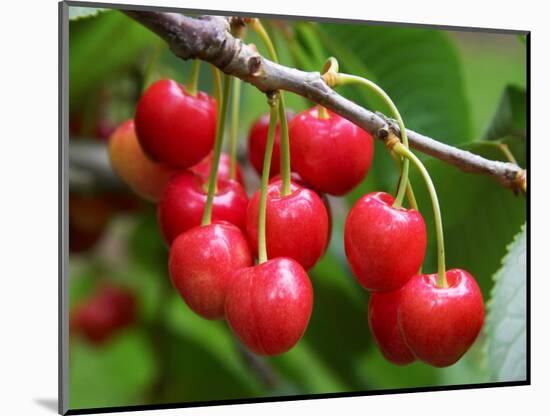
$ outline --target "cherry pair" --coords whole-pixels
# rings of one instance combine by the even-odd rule
[[[226,222],[214,222],[208,225],[195,227],[179,235],[171,246],[169,260],[169,271],[172,282],[186,303],[195,312],[206,319],[220,319],[226,317],[230,326],[246,345],[257,353],[272,355],[283,353],[292,347],[302,336],[310,317],[313,299],[312,287],[308,277],[303,268],[295,261],[289,258],[277,258],[253,267],[253,259],[247,239],[237,227]]]
[[[364,196],[355,204],[348,215],[345,226],[345,249],[353,274],[364,288],[372,292],[369,303],[369,326],[376,342],[385,357],[391,362],[402,365],[413,362],[416,358],[438,367],[447,366],[456,362],[468,349],[475,340],[482,326],[484,314],[483,301],[478,285],[470,274],[460,269],[447,270],[446,275],[448,287],[440,287],[436,274],[426,275],[418,273],[424,259],[426,244],[426,227],[422,217],[417,210],[393,206],[394,200],[391,195],[379,191]]]
[[[71,314],[71,321],[70,326],[72,332],[81,333],[91,342],[97,344],[104,342],[119,330],[128,326],[136,320],[136,307],[134,295],[127,289],[108,284],[104,284],[95,295],[84,302],[76,306]]]
[[[317,107],[313,107],[294,116],[288,112],[291,160],[293,171],[299,174],[303,181],[317,191],[333,195],[343,195],[348,193],[364,179],[370,167],[373,156],[373,140],[370,134],[344,118],[333,112]],[[249,142],[248,155],[250,161],[258,173],[261,173],[263,158],[267,141],[268,115],[262,115],[253,125],[249,133]],[[270,177],[278,175],[280,171],[280,149],[279,126],[277,126],[270,173]]]

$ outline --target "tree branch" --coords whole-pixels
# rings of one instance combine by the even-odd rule
[[[247,45],[230,34],[230,24],[240,19],[214,16],[204,16],[197,19],[174,13],[151,12],[124,10],[125,14],[147,27],[164,39],[175,55],[183,59],[199,59],[209,62],[227,74],[235,76],[253,85],[265,93],[276,90],[290,91],[328,108],[363,128],[377,138],[384,140],[388,135],[390,128],[399,136],[399,129],[396,123],[380,113],[374,113],[341,96],[325,83],[318,72],[306,72],[277,64],[261,56],[253,45]],[[466,172],[486,175],[495,179],[503,185],[515,191],[524,191],[526,187],[526,172],[517,165],[505,162],[489,160],[473,153],[453,147],[413,131],[407,130],[410,146],[424,153],[446,162]]]

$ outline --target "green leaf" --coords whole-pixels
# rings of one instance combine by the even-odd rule
[[[512,85],[508,85],[503,92],[499,104],[485,135],[485,139],[492,140],[499,139],[504,136],[515,136],[525,138],[526,132],[526,93],[524,88]]]
[[[70,353],[70,388],[69,392],[71,409],[80,409],[98,407],[123,406],[135,404],[143,404],[143,393],[156,377],[156,363],[152,347],[145,333],[135,328],[117,334],[115,338],[109,339],[106,344],[96,345],[90,344],[79,338],[72,339]]]
[[[153,33],[144,27],[121,13],[117,11],[110,13],[102,13],[93,19],[79,19],[71,22],[69,30],[69,76],[70,86],[69,90],[71,111],[90,101],[90,97],[100,84],[128,69],[141,67],[141,56],[156,46],[161,40]]]
[[[447,143],[460,143],[471,138],[470,116],[465,95],[461,64],[455,47],[447,33],[441,30],[362,25],[360,28],[353,24],[324,24],[318,26],[322,40],[330,39],[333,46],[331,51],[339,60],[342,73],[347,71],[363,76],[373,75],[375,80],[388,94],[398,107],[407,127],[424,133]],[[356,92],[364,87],[354,87],[345,90],[345,95],[362,105],[369,107],[369,102]]]
[[[161,395],[164,401],[175,401],[216,400],[257,396],[262,393],[262,389],[237,351],[236,341],[223,321],[211,321],[201,318],[189,309],[179,295],[172,289],[165,302],[166,308],[163,319],[165,323],[157,328],[155,338],[159,339],[165,376],[170,385],[165,386]]]
[[[97,15],[101,12],[105,12],[109,9],[100,8],[86,7],[81,7],[69,6],[69,20],[77,20],[83,18],[92,17]]]
[[[407,127],[450,144],[462,143],[473,139],[471,121],[462,73],[462,68],[456,48],[448,33],[439,30],[412,28],[397,28],[363,25],[359,28],[352,24],[324,24],[315,26],[326,50],[339,60],[341,72],[351,73],[371,79],[384,89],[397,106]],[[367,181],[362,184],[346,199],[353,204],[358,196],[367,193],[375,184],[377,189],[393,191],[399,173],[382,145],[376,144],[376,154]],[[338,89],[344,96],[373,111],[381,111],[390,116],[389,110],[380,98],[362,86],[346,86]]]
[[[491,381],[511,381],[526,380],[526,352],[527,348],[526,331],[526,315],[527,311],[526,302],[527,294],[526,290],[527,272],[526,263],[527,259],[526,248],[526,226],[523,225],[520,232],[509,246],[508,251],[502,262],[502,266],[494,277],[495,285],[491,293],[491,299],[488,306],[488,313],[486,325],[487,338],[486,351],[486,359],[489,369]]]

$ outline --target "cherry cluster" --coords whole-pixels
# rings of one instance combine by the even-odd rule
[[[452,365],[463,355],[475,340],[483,324],[484,314],[483,300],[478,285],[470,274],[464,270],[454,269],[446,271],[446,284],[440,285],[437,274],[426,275],[419,272],[424,260],[427,240],[425,222],[417,210],[393,206],[394,198],[387,193],[373,192],[362,197],[349,212],[345,226],[345,250],[352,271],[363,288],[371,291],[368,310],[368,322],[375,341],[386,359],[398,365],[408,364],[418,359],[437,367]]]
[[[295,115],[285,110],[282,93],[269,96],[270,114],[259,118],[249,131],[248,154],[251,164],[262,177],[262,185],[249,199],[243,184],[243,176],[234,154],[226,155],[221,150],[231,79],[225,75],[224,93],[216,100],[205,93],[167,79],[154,82],[144,93],[137,104],[135,118],[120,125],[111,136],[109,151],[114,170],[136,193],[157,204],[158,225],[170,250],[168,263],[171,281],[187,305],[197,314],[207,319],[225,319],[233,332],[247,347],[258,354],[275,355],[288,351],[300,340],[307,327],[313,307],[313,288],[307,272],[317,263],[327,249],[331,231],[331,213],[325,194],[339,196],[347,194],[366,178],[373,158],[373,138],[367,131],[319,105]],[[484,317],[483,300],[477,283],[469,273],[459,269],[445,270],[441,217],[433,184],[421,162],[408,149],[404,126],[397,111],[385,93],[369,81],[355,76],[334,72],[332,79],[343,83],[360,82],[374,89],[391,103],[399,120],[403,140],[388,147],[402,164],[402,173],[396,199],[384,192],[372,192],[359,199],[347,216],[344,233],[345,250],[352,272],[362,287],[371,292],[368,316],[369,327],[379,348],[389,361],[401,365],[420,360],[439,367],[453,364],[469,349],[480,331]],[[421,170],[432,196],[438,243],[438,274],[421,274],[428,239],[425,222],[416,205],[407,175],[409,158]],[[406,188],[411,209],[401,206]]]
[[[72,309],[70,327],[72,334],[81,334],[89,341],[94,344],[101,344],[107,340],[120,330],[129,326],[136,320],[136,303],[135,298],[132,292],[125,288],[111,284],[104,283],[93,296],[78,304]]]
[[[331,229],[330,210],[324,193],[343,195],[361,182],[367,173],[373,157],[373,139],[368,133],[333,112],[321,117],[316,107],[294,116],[288,113],[293,172],[289,192],[284,195],[278,167],[280,150],[278,125],[269,182],[266,192],[265,238],[268,261],[254,266],[254,257],[258,256],[258,241],[260,189],[249,199],[243,185],[243,177],[238,164],[231,178],[229,155],[221,154],[217,171],[210,224],[201,224],[208,197],[208,181],[212,163],[218,113],[217,101],[203,92],[192,93],[173,80],[161,80],[152,84],[144,93],[137,105],[135,119],[125,122],[115,130],[109,143],[110,158],[115,171],[136,193],[157,204],[158,224],[166,243],[170,245],[169,270],[173,284],[189,307],[202,317],[209,319],[225,318],[237,336],[252,350],[261,354],[277,354],[287,351],[301,338],[308,324],[313,304],[313,289],[306,271],[315,265],[327,248]],[[249,133],[249,160],[259,173],[266,148],[269,119],[263,116],[254,123]],[[349,155],[355,155],[351,164]]]

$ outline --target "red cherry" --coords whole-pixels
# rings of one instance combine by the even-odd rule
[[[230,156],[225,153],[221,153],[218,167],[217,178],[221,179],[230,180]],[[190,168],[193,172],[208,178],[212,163],[213,155],[212,153],[202,160],[202,161]],[[238,163],[236,166],[236,179],[240,184],[244,186],[243,174]]]
[[[197,226],[179,235],[174,241],[170,249],[169,264],[169,271],[172,282],[188,306],[199,315],[208,319],[219,319],[224,317],[224,307],[226,291],[237,269],[253,266],[253,260],[247,240],[241,230],[232,224],[221,222],[203,226]]]
[[[361,128],[335,113],[329,111],[329,119],[319,118],[318,109],[314,107],[296,115],[290,123],[289,127],[291,159],[293,169],[301,175],[305,181],[319,191],[334,195],[344,195],[360,183],[366,175],[372,162],[374,148],[372,136]]]
[[[402,294],[402,288],[391,292],[377,293],[372,293],[369,300],[368,313],[368,319],[370,330],[377,345],[384,356],[389,361],[398,365],[405,365],[415,361],[415,358],[407,346],[400,332],[398,325],[398,310]]]
[[[153,202],[157,202],[161,195],[164,187],[172,175],[178,172],[174,169],[152,161],[144,153],[136,137],[133,120],[128,120],[119,126],[112,135],[109,141],[109,154],[112,167],[118,176],[137,194],[144,198]]]
[[[113,286],[104,285],[94,296],[83,303],[75,307],[71,314],[71,330],[75,332],[80,332],[91,342],[97,344],[104,342],[118,330],[129,325],[135,321],[136,317],[136,312],[134,295],[130,292],[124,289]]]
[[[247,347],[258,354],[267,355],[274,355],[284,353],[293,347],[301,338],[307,327],[311,315],[313,302],[313,289],[306,271],[295,261],[289,258],[275,258],[264,263],[237,271],[226,297],[225,312],[227,321],[231,329]]]
[[[100,290],[97,296],[97,302],[102,308],[112,310],[114,317],[112,322],[114,327],[119,328],[126,326],[135,321],[136,315],[136,301],[133,293],[127,289],[110,285],[104,285]]]
[[[112,310],[99,307],[95,302],[89,302],[81,305],[72,312],[71,329],[75,332],[81,332],[88,341],[97,344],[101,343],[110,337],[114,329],[113,321],[114,315]]]
[[[266,214],[266,241],[268,258],[281,257],[288,257],[292,258],[302,265],[306,270],[312,267],[324,253],[327,244],[329,233],[329,220],[327,211],[323,202],[315,192],[291,182],[291,194],[287,196],[280,196],[282,181],[275,181],[268,185],[267,191]],[[258,244],[258,226],[260,191],[257,191],[250,200],[247,211],[247,231],[254,253],[257,254]]]
[[[212,151],[215,138],[216,126],[216,103],[214,99],[201,91],[195,96],[189,94],[183,86],[172,80],[165,80],[154,82],[145,92],[138,102],[135,117],[136,130],[139,141],[146,154],[154,161],[178,168],[188,168],[198,163]]]
[[[160,227],[166,242],[170,244],[180,234],[196,226],[201,224],[207,197],[207,178],[189,171],[185,171],[174,176],[168,183],[159,202],[157,213]],[[217,183],[217,191],[213,199],[212,221],[226,221],[239,227],[244,232],[246,228],[246,211],[248,203],[248,197],[242,186],[236,181],[219,179]]]
[[[453,269],[446,272],[449,288],[440,288],[436,286],[437,274],[417,275],[410,279],[403,291],[398,318],[399,326],[406,343],[417,358],[436,367],[443,367],[451,365],[458,361],[474,342],[480,332],[484,319],[484,304],[480,290],[474,278],[466,271],[459,269]]]
[[[423,218],[419,212],[413,209],[397,208],[392,207],[394,199],[391,195],[381,192],[374,192],[361,197],[350,211],[347,217],[344,230],[345,252],[353,273],[361,285],[366,289],[373,291],[391,291],[400,288],[420,269],[424,259],[426,247],[426,228]]]
[[[264,157],[267,140],[269,124],[269,114],[264,114],[257,119],[253,124],[249,132],[248,143],[248,157],[250,162],[258,174],[261,175],[262,173]],[[277,122],[274,140],[270,171],[270,177],[277,175],[280,171],[280,124]],[[293,116],[293,111],[287,111],[286,116],[289,123]]]
[[[325,194],[314,189],[306,183],[303,179],[299,174],[295,172],[291,172],[291,181],[301,186],[312,190],[316,192],[321,199],[325,206],[327,212],[329,224],[328,227],[328,236],[323,254],[328,248],[332,234],[332,211],[331,206],[326,194]],[[269,179],[270,184],[281,180],[281,175],[278,174]]]

